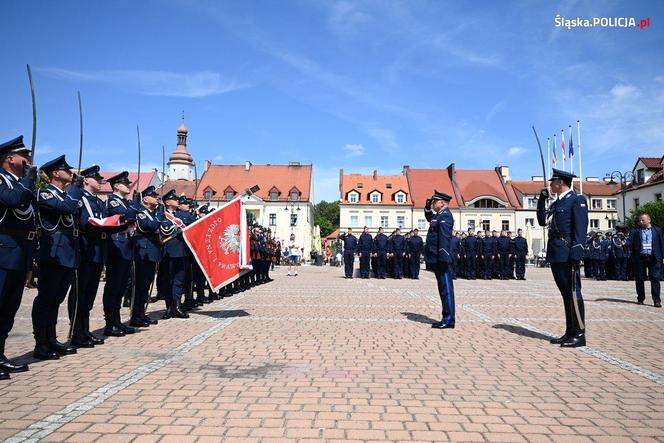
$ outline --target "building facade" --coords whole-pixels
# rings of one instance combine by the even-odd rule
[[[319,251],[320,247],[315,235],[313,213],[313,165],[303,165],[298,162],[291,162],[286,165],[255,165],[248,161],[241,165],[214,165],[206,161],[204,171],[199,184],[195,199],[201,204],[207,204],[213,208],[220,207],[243,193],[256,184],[261,188],[258,192],[244,198],[249,215],[252,220],[271,229],[275,238],[285,244],[293,233],[296,237],[296,241],[304,248],[304,257],[308,258],[311,251]]]
[[[449,207],[455,221],[455,230],[464,231],[471,230],[510,231],[515,235],[518,228],[522,229],[529,242],[531,255],[536,254],[545,247],[544,231],[537,223],[536,213],[537,201],[540,191],[545,185],[543,177],[534,177],[528,181],[515,181],[511,179],[508,166],[504,166],[483,170],[457,169],[454,163],[443,169],[418,169],[404,166],[401,176],[380,176],[376,170],[372,176],[340,173],[340,225],[342,230],[348,227],[361,228],[366,225],[373,234],[384,220],[387,232],[399,226],[407,230],[418,228],[426,238],[428,226],[424,213],[425,201],[436,191],[446,193],[452,197]],[[584,191],[589,203],[589,230],[608,230],[613,228],[618,221],[615,194],[617,186],[608,182],[602,182],[595,178],[589,178],[584,183]],[[398,190],[404,195],[397,201],[394,196]],[[579,192],[579,182],[574,182],[575,189]]]
[[[638,158],[631,172],[633,177],[626,185],[623,192],[623,188],[616,193],[618,212],[622,220],[624,213],[628,218],[633,210],[648,202],[662,200],[662,195],[664,195],[664,156],[662,157],[642,157]]]
[[[177,132],[177,143],[175,151],[170,156],[167,165],[167,180],[184,180],[188,181],[195,180],[195,165],[192,157],[187,149],[187,141],[188,131],[184,123],[184,116]]]

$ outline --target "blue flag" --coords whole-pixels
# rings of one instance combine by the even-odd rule
[[[569,150],[569,155],[571,158],[574,154],[573,141],[571,130],[570,129],[570,133]]]

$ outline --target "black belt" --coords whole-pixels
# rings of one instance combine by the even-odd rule
[[[136,233],[134,236],[134,238],[140,238],[142,237],[150,239],[157,239],[159,238],[158,234],[150,234],[140,233]]]
[[[79,238],[79,230],[77,229],[63,229],[59,228],[61,229],[50,230],[44,229],[41,231],[43,236],[44,235],[52,235],[56,233],[57,232],[65,234],[69,234],[75,238]]]
[[[107,237],[107,233],[105,232],[82,232],[83,237],[90,238],[95,238],[106,239]]]
[[[28,240],[34,240],[37,236],[37,230],[31,230],[13,229],[4,227],[0,227],[0,234],[4,234],[24,238]]]

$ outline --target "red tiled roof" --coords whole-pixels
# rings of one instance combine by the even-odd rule
[[[157,172],[153,170],[154,171],[142,172],[140,174],[140,191],[144,190],[149,184],[153,179]],[[138,178],[138,172],[129,172],[128,177],[131,182],[130,189],[130,195],[136,188],[139,183]],[[121,173],[123,171],[100,171],[100,175],[106,179],[112,177]],[[109,194],[113,192],[110,184],[106,182],[107,183],[102,184],[100,189],[100,193],[105,193]]]
[[[210,165],[201,178],[197,195],[197,200],[204,200],[204,191],[209,187],[218,192],[212,200],[224,199],[223,190],[230,186],[239,193],[257,184],[261,189],[255,194],[261,199],[269,201],[269,192],[272,187],[276,187],[281,192],[277,201],[288,201],[290,197],[288,193],[294,186],[301,192],[299,201],[310,201],[311,197],[310,193],[312,180],[312,165],[251,165],[247,171],[244,165]]]
[[[639,157],[638,161],[637,159],[637,165],[640,160],[647,168],[652,169],[656,169],[658,170],[662,168],[662,163],[661,165],[662,158],[660,157]]]
[[[605,182],[584,181],[583,186],[583,191],[584,195],[593,196],[610,196],[615,194],[620,189],[618,185],[610,185]],[[539,193],[546,185],[543,181],[511,181],[509,184],[517,194],[526,195],[538,195]],[[574,182],[573,184],[576,192],[580,191],[580,182]]]
[[[376,190],[382,194],[380,205],[396,205],[393,195],[400,190],[406,193],[406,203],[401,204],[407,206],[412,205],[412,199],[406,176],[398,175],[383,176],[379,175],[373,176],[374,175],[346,174],[342,176],[341,191],[342,189],[341,203],[349,203],[347,198],[350,191],[355,190],[360,194],[359,204],[372,204],[369,196]],[[388,188],[387,184],[392,186]],[[357,186],[361,183],[361,187]]]
[[[185,180],[181,179],[179,180],[167,180],[164,184],[162,192],[164,193],[168,192],[173,188],[178,196],[184,195],[189,198],[193,198],[196,185],[196,180]]]
[[[456,169],[455,180],[458,186],[462,196],[466,203],[482,196],[489,196],[497,198],[510,206],[510,201],[501,183],[501,179],[495,170],[470,170]]]
[[[407,168],[406,175],[410,189],[413,204],[417,208],[424,208],[426,200],[432,196],[435,190],[439,192],[445,193],[453,197],[449,204],[449,208],[458,208],[459,206],[447,169],[415,169]]]

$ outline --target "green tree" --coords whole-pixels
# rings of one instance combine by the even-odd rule
[[[314,221],[320,228],[322,238],[327,236],[339,227],[340,220],[339,205],[339,201],[329,202],[323,200],[314,206]]]
[[[663,227],[664,225],[664,201],[651,201],[653,202],[648,202],[631,211],[629,216],[627,218],[627,226],[632,227],[638,226],[638,218],[644,213],[648,213],[651,218],[652,224],[656,226]]]

